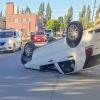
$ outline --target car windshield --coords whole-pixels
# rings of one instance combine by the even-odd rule
[[[48,33],[46,32],[51,32],[51,30],[47,30],[44,32]]]
[[[13,32],[9,31],[10,32],[0,32],[0,38],[8,38],[12,37]]]
[[[36,35],[44,35],[44,32],[36,32]]]

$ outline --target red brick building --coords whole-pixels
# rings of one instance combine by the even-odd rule
[[[11,28],[15,29],[21,34],[27,32],[25,33],[34,32],[39,28],[36,27],[39,27],[39,24],[42,25],[38,22],[43,22],[38,20],[40,19],[38,17],[34,12],[34,14],[32,13],[19,14],[19,8],[14,6],[14,4],[12,3],[7,3],[6,6],[7,6],[6,11],[6,27],[7,29]]]

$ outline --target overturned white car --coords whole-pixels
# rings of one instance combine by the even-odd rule
[[[63,74],[68,74],[77,72],[82,70],[83,69],[87,68],[92,67],[99,64],[100,61],[95,61],[99,59],[97,58],[100,57],[100,27],[90,29],[85,32],[83,32],[82,24],[76,21],[75,21],[70,23],[67,29],[67,33],[65,38],[58,40],[52,42],[44,46],[37,48],[34,44],[33,42],[28,42],[25,46],[24,51],[21,57],[22,64],[27,68],[30,68],[39,70],[44,71],[52,69],[54,69],[58,71]]]

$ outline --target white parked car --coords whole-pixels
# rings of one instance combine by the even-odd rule
[[[66,37],[66,33],[68,32],[64,31],[62,33],[62,37]]]
[[[45,30],[45,32],[46,36],[47,34],[47,38],[53,37],[53,33],[52,29],[49,29]]]
[[[70,23],[67,29],[67,32],[66,37],[60,40],[57,40],[46,45],[42,47],[36,48],[33,42],[29,42],[25,45],[24,52],[21,57],[22,64],[27,68],[30,68],[44,71],[50,69],[50,68],[54,68],[60,72],[60,73],[65,74],[75,73],[82,70],[86,68],[92,67],[99,64],[100,62],[98,59],[100,56],[100,27],[88,29],[87,31],[83,32],[83,29],[81,23],[80,23],[76,21]]]
[[[16,48],[17,49],[21,50],[22,45],[22,41],[21,36],[19,36],[18,32],[13,30],[1,30],[0,33],[0,52],[8,51],[15,52]]]

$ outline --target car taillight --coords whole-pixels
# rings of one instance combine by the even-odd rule
[[[34,39],[37,39],[37,37],[34,37]]]
[[[90,31],[87,33],[92,34],[93,34],[93,31]]]
[[[86,47],[85,51],[86,53],[86,57],[88,57],[92,55],[93,51],[93,46],[88,46],[90,47]]]

